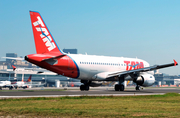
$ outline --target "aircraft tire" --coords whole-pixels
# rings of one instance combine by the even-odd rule
[[[87,85],[88,86],[82,85],[81,84],[80,89],[81,91],[85,91],[83,90],[88,91],[89,90],[89,86]]]
[[[12,90],[12,87],[9,87],[9,90]]]
[[[84,91],[85,89],[85,85],[81,85],[80,88],[81,91]]]
[[[140,86],[138,84],[135,89],[138,90],[140,90]]]
[[[124,91],[124,85],[122,83],[120,86],[120,91]]]
[[[85,90],[88,91],[89,91],[89,86],[85,86]]]
[[[116,84],[115,87],[115,91],[119,91],[120,89],[120,88],[119,84]]]

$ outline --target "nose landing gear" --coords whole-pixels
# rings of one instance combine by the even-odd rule
[[[140,91],[140,90],[144,89],[139,85],[137,85],[135,89]]]
[[[135,89],[138,90],[140,90],[140,86],[138,84]]]

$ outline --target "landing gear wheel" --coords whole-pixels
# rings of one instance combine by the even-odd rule
[[[9,90],[12,90],[12,87],[9,87]]]
[[[84,85],[81,85],[80,88],[81,91],[83,91],[85,87]]]
[[[85,86],[85,90],[88,91],[89,91],[89,86]]]
[[[89,90],[89,86],[81,85],[80,88],[81,91],[85,91],[84,90],[88,91]]]
[[[116,84],[115,87],[115,91],[119,91],[120,89],[120,88],[119,84]]]
[[[138,84],[136,87],[136,90],[140,90],[140,86]]]
[[[124,85],[122,83],[121,85],[117,84],[115,86],[115,91],[120,91],[118,90],[123,91],[124,91]]]
[[[121,84],[120,87],[120,91],[124,91],[124,85]]]

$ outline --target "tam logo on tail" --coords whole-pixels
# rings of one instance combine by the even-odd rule
[[[33,25],[37,28],[35,29],[43,34],[40,34],[41,39],[42,38],[44,39],[42,39],[49,51],[53,50],[53,49],[57,47],[55,46],[54,42],[51,42],[52,40],[51,36],[48,36],[49,34],[48,30],[46,29],[44,24],[39,16],[37,16],[37,20],[38,19],[35,23],[34,21]],[[35,26],[40,26],[38,27]]]
[[[55,52],[59,52],[59,50],[53,38],[48,29],[39,13],[37,12],[30,11],[31,20],[32,26],[34,37],[36,48],[37,53],[44,53]]]

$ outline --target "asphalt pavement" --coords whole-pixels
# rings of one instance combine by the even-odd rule
[[[68,87],[62,88],[64,87],[58,88],[47,88],[43,87],[45,88],[28,88],[24,90],[25,89],[11,90],[5,89],[1,91],[0,92],[0,99],[7,98],[16,98],[33,97],[56,97],[73,96],[125,96],[130,95],[128,96],[137,95],[149,95],[162,94],[175,92],[176,93],[180,93],[180,89],[179,87],[173,88],[161,88],[157,87],[149,88],[144,88],[143,90],[137,91],[133,88],[126,88],[125,91],[115,91],[113,87],[102,87],[90,88],[90,90],[88,91],[81,91],[80,92],[79,87]]]

